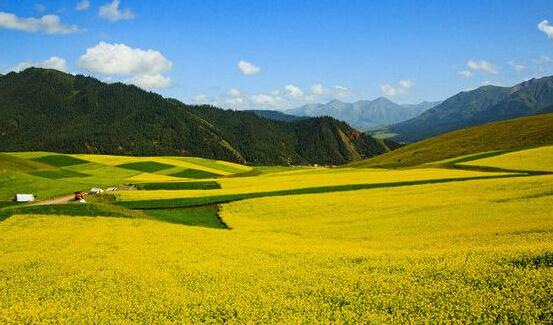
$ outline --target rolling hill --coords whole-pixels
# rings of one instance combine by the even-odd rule
[[[94,153],[128,155],[167,155],[196,156],[252,164],[340,164],[382,153],[389,149],[384,143],[353,129],[345,123],[331,118],[317,118],[298,121],[291,123],[266,119],[250,113],[226,110],[208,106],[193,106],[121,83],[107,84],[90,77],[72,75],[53,70],[30,68],[19,73],[10,73],[0,77],[0,151],[52,151],[68,153]]]
[[[373,128],[396,123],[412,118],[420,114],[426,110],[438,104],[437,102],[423,102],[419,104],[411,105],[399,105],[383,97],[372,100],[363,100],[352,103],[346,103],[338,100],[334,100],[324,104],[309,104],[293,109],[285,111],[287,114],[312,117],[323,116],[330,116],[345,121],[354,127],[361,130],[367,130]]]
[[[392,139],[399,141],[413,142],[450,131],[491,122],[538,114],[553,112],[553,77],[545,77],[540,79],[532,79],[511,87],[484,86],[471,91],[462,92],[448,99],[418,116],[412,119],[397,124],[391,127],[390,132],[399,134]]]
[[[496,122],[451,132],[421,141],[380,156],[351,164],[355,167],[373,167],[377,166],[396,167],[402,167],[413,166],[471,154],[501,150],[512,150],[549,145],[553,145],[553,114],[543,114]]]

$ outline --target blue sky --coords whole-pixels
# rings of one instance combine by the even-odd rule
[[[553,1],[254,1],[191,0],[183,1],[92,0],[54,1],[0,0],[0,71],[20,70],[32,65],[55,68],[73,73],[89,74],[107,82],[120,81],[131,83],[189,103],[206,102],[229,108],[243,109],[254,108],[286,109],[310,102],[324,102],[334,98],[349,101],[385,96],[399,103],[413,103],[425,100],[442,100],[462,90],[475,88],[483,84],[512,85],[526,79],[553,74],[553,28],[546,20],[553,22]]]

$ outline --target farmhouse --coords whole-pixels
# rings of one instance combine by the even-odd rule
[[[35,201],[35,196],[32,194],[16,194],[15,201],[18,202],[31,202]]]

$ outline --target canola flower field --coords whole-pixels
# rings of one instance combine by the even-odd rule
[[[217,215],[227,228],[213,228],[168,222],[146,216],[184,214],[186,209],[135,210],[114,206],[102,217],[102,205],[97,205],[98,215],[54,213],[72,209],[28,210],[16,208],[0,224],[0,323],[385,323],[394,324],[417,323],[552,323],[553,315],[553,174],[521,174],[513,170],[550,171],[553,167],[547,163],[547,148],[525,150],[462,163],[486,167],[491,166],[508,170],[493,172],[435,167],[394,170],[340,168],[259,168],[254,176],[250,167],[184,158],[185,164],[201,164],[194,168],[173,162],[173,158],[132,158],[113,160],[105,156],[75,156],[81,163],[60,157],[34,160],[37,154],[9,154],[16,159],[4,164],[3,174],[27,175],[29,179],[43,178],[50,184],[66,180],[66,186],[90,185],[93,181],[109,183],[109,170],[121,173],[110,181],[127,183],[130,178],[142,175],[145,183],[173,183],[168,187],[181,188],[180,182],[203,182],[210,185],[201,190],[144,190],[115,192],[117,201],[158,200],[282,190],[282,195],[237,200],[204,210]],[[177,170],[202,168],[216,169],[220,176],[203,179],[170,176]],[[51,164],[72,163],[68,166],[48,166],[52,173],[69,170],[89,175],[50,180],[39,175],[47,161]],[[328,186],[326,193],[294,194],[293,189]],[[121,165],[145,162],[149,172],[126,169]],[[345,191],[341,186],[382,184],[386,186]],[[8,192],[6,182],[0,184],[0,193]],[[448,178],[447,184],[433,181]],[[52,156],[44,152],[38,158]]]

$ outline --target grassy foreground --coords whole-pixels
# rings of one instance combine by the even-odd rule
[[[553,188],[553,175],[516,174],[516,170],[552,171],[547,155],[551,148],[544,148],[485,156],[458,159],[459,164],[508,169],[512,172],[492,172],[455,169],[419,168],[404,170],[300,168],[260,168],[241,177],[222,176],[216,179],[166,179],[175,166],[144,173],[143,190],[115,192],[118,201],[79,205],[35,207],[0,205],[6,217],[0,224],[0,323],[64,322],[69,323],[345,323],[553,323]],[[93,175],[91,181],[101,182],[113,168],[127,174],[130,170],[116,166],[138,161],[77,156],[89,162],[72,171]],[[15,154],[20,163],[10,159],[10,166],[23,166],[17,175],[28,175],[43,168],[44,161],[33,160],[32,154]],[[154,206],[165,201],[186,202],[191,208]],[[169,164],[165,159],[149,157],[145,168]],[[201,206],[223,196],[234,196],[218,205]],[[135,209],[144,203],[158,209]],[[214,162],[203,162],[207,169],[219,165]],[[71,177],[68,185],[79,184]],[[52,166],[51,170],[72,168]],[[13,167],[4,173],[14,174]]]

